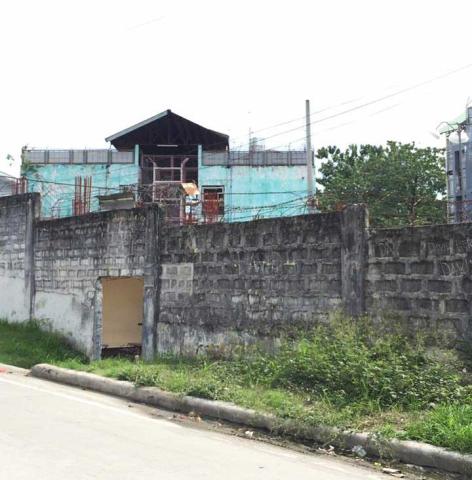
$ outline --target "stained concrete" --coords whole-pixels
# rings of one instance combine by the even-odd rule
[[[97,213],[45,221],[37,219],[39,196],[28,194],[0,198],[0,316],[16,322],[38,317],[52,329],[62,333],[78,348],[92,358],[100,358],[102,343],[103,294],[101,284],[103,278],[139,277],[144,279],[142,342],[142,356],[149,360],[157,353],[195,355],[210,349],[231,349],[233,345],[260,343],[268,350],[276,348],[282,338],[327,320],[333,311],[342,310],[354,316],[366,313],[406,324],[411,331],[431,334],[455,345],[472,340],[472,223],[378,230],[368,230],[366,209],[356,204],[339,212],[224,224],[173,226],[163,225],[159,209],[155,207]]]

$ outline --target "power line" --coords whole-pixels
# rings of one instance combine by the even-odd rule
[[[256,130],[251,132],[253,134],[268,130],[282,126],[299,121],[305,120],[305,116],[297,117],[297,118],[282,122]],[[358,98],[346,101],[341,102],[333,105],[328,106],[319,110],[317,110],[311,113],[310,117],[314,116],[320,113],[337,108],[344,105],[356,102],[363,97]],[[243,135],[241,135],[233,138],[237,138],[235,139],[243,138]]]
[[[416,89],[420,87],[442,79],[472,67],[472,63],[463,66],[423,81],[398,90],[389,94],[377,98],[361,104],[314,121],[310,122],[310,125],[317,124],[352,112],[375,104],[408,92]],[[258,139],[260,141],[264,141],[282,135],[305,128],[305,124],[301,126],[297,127],[262,138]]]
[[[49,184],[65,186],[75,187],[75,184],[60,182],[53,181],[43,180],[34,179],[29,177],[24,177],[30,182],[45,184]],[[91,189],[106,190],[111,190],[122,191],[122,189],[118,187],[100,187],[94,186],[92,185]]]
[[[404,88],[362,104],[311,122],[309,124],[311,125],[320,123],[375,104],[390,98],[394,97],[449,76],[472,67],[472,63],[456,69]],[[75,187],[75,184],[54,181],[42,180],[26,177],[28,181],[37,183],[58,185]],[[306,126],[301,126],[278,133],[259,140],[265,140],[296,131]],[[91,185],[93,190],[106,190],[122,191],[121,187],[95,186]],[[243,192],[239,193],[229,193],[232,195],[243,195],[267,193],[269,192]],[[294,193],[296,192],[271,192],[271,194],[279,194]],[[287,124],[300,119],[294,119],[277,125]],[[17,178],[0,171],[9,178],[15,179]],[[101,173],[93,176],[108,175],[108,172]],[[300,141],[305,138],[303,137],[294,141]],[[123,167],[123,170],[132,166]],[[114,173],[120,170],[116,170]],[[381,113],[382,111],[376,112]]]
[[[243,195],[271,195],[302,194],[306,194],[306,190],[300,190],[298,191],[276,191],[244,192],[225,192],[224,195],[226,196]],[[34,179],[29,177],[24,177],[31,182],[52,185],[66,186],[75,187],[75,184],[69,183],[45,180]],[[101,190],[113,190],[121,192],[124,189],[120,187],[93,186],[92,184],[92,189]],[[133,187],[135,187],[137,191],[142,190],[152,190],[154,184],[142,185],[134,184]],[[67,195],[71,195],[68,192],[59,193],[57,194]]]
[[[225,196],[236,195],[259,195],[263,194],[266,195],[289,194],[303,194],[307,193],[303,190],[299,190],[297,191],[276,191],[246,192],[225,192]],[[51,185],[68,186],[75,187],[76,185],[71,183],[61,182],[49,180],[43,180],[26,177],[25,178],[29,181],[36,183],[51,184]],[[96,186],[92,186],[92,188],[102,190],[117,190],[121,192],[123,189],[120,187]],[[152,189],[153,184],[143,185],[134,184],[133,186],[144,189]],[[7,174],[0,171],[0,174],[3,174],[9,178],[13,179],[17,178]],[[65,191],[64,194],[68,194]]]
[[[447,77],[464,70],[468,69],[472,67],[472,63],[471,63],[445,73],[388,94],[375,99],[353,107],[317,120],[311,121],[309,124],[310,126],[316,124],[344,115],[375,104],[385,100],[408,92],[428,84]],[[272,135],[258,139],[259,141],[263,141],[296,131],[306,127],[306,124],[281,132],[276,133]],[[285,125],[304,119],[306,117],[299,117],[294,119],[279,123],[272,126],[265,127],[252,133],[255,133]],[[313,112],[310,116],[311,117],[319,113],[347,104],[355,102],[356,99],[344,102]],[[377,112],[375,114],[381,113],[397,106],[399,104],[393,105],[395,106],[388,107]],[[103,172],[94,176],[108,175],[108,172]],[[214,146],[220,144],[218,143],[206,145],[209,146]],[[134,164],[122,168],[131,168]],[[292,142],[297,141],[301,141],[299,140],[292,140]],[[115,170],[115,173],[120,170]],[[244,145],[250,145],[248,143]]]

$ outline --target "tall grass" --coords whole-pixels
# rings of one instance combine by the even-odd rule
[[[400,333],[380,331],[371,321],[338,318],[328,325],[320,325],[297,339],[285,342],[276,354],[270,355],[257,348],[242,349],[228,358],[221,358],[220,353],[192,358],[162,356],[150,363],[122,358],[112,358],[97,362],[88,363],[58,335],[44,332],[37,323],[11,324],[0,321],[0,362],[29,367],[36,363],[47,362],[134,382],[138,385],[155,386],[177,393],[227,401],[312,425],[325,424],[347,428],[375,430],[390,436],[415,439],[465,452],[472,453],[472,389],[461,373],[462,366],[456,361],[450,361],[451,351],[446,355],[432,355],[420,340],[408,338]]]
[[[242,359],[233,364],[236,372],[244,377],[247,382],[309,393],[314,396],[325,396],[338,405],[342,406],[358,402],[373,402],[382,407],[402,407],[410,409],[418,409],[434,403],[455,401],[471,397],[471,387],[461,385],[461,375],[456,369],[431,357],[422,343],[397,333],[377,333],[372,323],[366,319],[358,322],[338,318],[330,325],[319,325],[307,337],[285,344],[276,356],[261,354],[248,360]]]
[[[472,453],[472,405],[468,404],[453,404],[449,405],[440,405],[428,412],[421,420],[413,422],[406,427],[406,436],[409,438],[422,441],[440,446],[447,447],[457,451],[468,453]]]
[[[38,363],[51,363],[74,358],[80,361],[84,361],[84,357],[76,351],[59,335],[42,330],[38,322],[16,323],[8,323],[4,320],[0,320],[0,363],[4,363],[21,367],[28,368]]]
[[[381,332],[367,319],[355,321],[338,317],[330,325],[320,325],[298,339],[285,342],[277,354],[272,355],[256,348],[242,350],[225,359],[206,356],[190,359],[162,356],[151,363],[133,362],[123,359],[109,359],[84,366],[75,362],[64,362],[64,366],[83,369],[133,382],[138,385],[155,386],[178,393],[234,402],[241,405],[271,412],[285,418],[294,418],[310,424],[322,423],[353,428],[380,428],[386,422],[403,431],[405,421],[420,416],[435,405],[450,403],[460,404],[471,400],[471,386],[463,385],[460,370],[454,364],[432,356],[421,341],[411,339],[400,333]]]

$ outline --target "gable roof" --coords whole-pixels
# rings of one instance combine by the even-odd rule
[[[105,140],[111,143],[117,149],[132,149],[136,144],[141,145],[202,145],[208,149],[223,149],[228,146],[229,136],[206,128],[174,113],[169,109],[107,137]]]

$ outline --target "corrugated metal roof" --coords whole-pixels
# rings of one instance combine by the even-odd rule
[[[459,126],[466,123],[468,119],[467,110],[453,120],[449,122],[444,122],[445,125],[439,130],[439,134],[448,133],[457,130]]]

